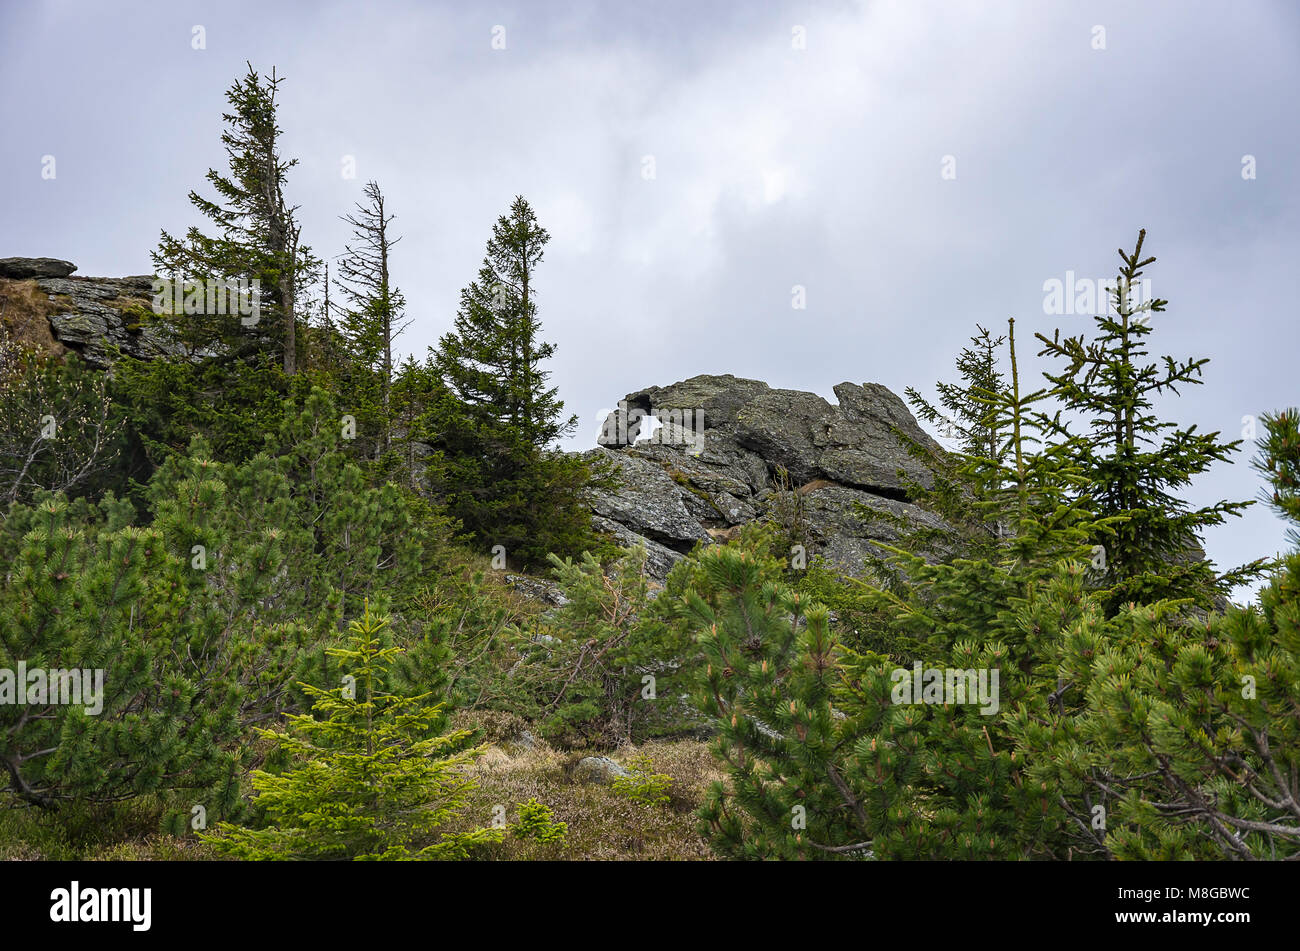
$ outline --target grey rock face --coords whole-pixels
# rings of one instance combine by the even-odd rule
[[[688,512],[675,484],[663,466],[651,460],[599,447],[585,454],[590,459],[603,458],[612,463],[624,487],[616,491],[591,490],[589,499],[593,512],[620,524],[638,534],[680,551],[690,549],[695,542],[707,540],[709,536],[697,519]]]
[[[607,533],[613,536],[621,547],[630,549],[642,544],[647,550],[647,556],[645,570],[649,577],[660,579],[665,578],[673,566],[684,557],[682,554],[643,536],[612,520],[596,514],[593,518],[593,525],[598,531]]]
[[[861,574],[867,554],[879,553],[874,543],[892,543],[900,537],[898,523],[940,526],[935,516],[907,502],[907,478],[927,485],[928,473],[911,458],[893,428],[924,445],[940,449],[918,425],[902,400],[879,383],[836,385],[837,406],[812,393],[774,389],[761,382],[725,375],[700,376],[666,387],[654,387],[629,394],[604,425],[600,447],[587,455],[613,461],[624,487],[613,491],[593,491],[589,497],[595,526],[625,544],[644,541],[650,551],[646,572],[658,581],[695,545],[728,540],[741,525],[756,520],[786,520],[796,510],[809,559],[819,554],[847,573]],[[670,421],[682,417],[703,424],[702,433],[674,433]],[[667,421],[647,440],[644,419],[655,414]],[[789,474],[789,490],[777,485],[780,467]],[[872,510],[882,513],[878,519],[861,514]]]
[[[124,354],[141,359],[178,358],[180,354],[158,329],[141,321],[139,310],[147,310],[151,307],[153,278],[149,275],[119,278],[49,277],[37,280],[37,286],[48,295],[56,308],[50,320],[52,334],[63,344],[75,350],[91,365],[107,367],[112,361],[111,347],[118,347]]]
[[[902,519],[910,526],[940,527],[942,523],[935,515],[914,505],[873,495],[862,490],[837,485],[815,488],[804,497],[804,517],[807,525],[810,553],[820,554],[828,561],[851,573],[858,574],[868,554],[882,554],[873,542],[892,544],[899,540],[900,531],[897,521],[867,518],[860,506]]]
[[[50,258],[31,258],[11,257],[9,258],[0,258],[0,277],[15,280],[23,280],[41,278],[63,278],[72,274],[76,269],[76,265],[71,262]]]
[[[905,493],[896,471],[902,468],[911,479],[926,480],[926,471],[914,462],[892,432],[894,427],[921,443],[937,447],[916,422],[901,399],[882,385],[842,383],[834,387],[839,404],[831,404],[817,394],[771,388],[763,382],[726,375],[704,375],[667,387],[654,387],[627,395],[623,401],[632,413],[668,415],[672,410],[701,411],[705,427],[703,450],[695,457],[744,481],[752,491],[760,491],[778,465],[785,468],[798,484],[823,478],[898,498]],[[639,428],[634,424],[618,425],[619,410],[607,421],[601,443],[609,448],[680,449],[683,456],[696,446],[639,443]],[[665,438],[662,430],[656,436],[661,444]]]

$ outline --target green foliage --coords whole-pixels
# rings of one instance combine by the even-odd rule
[[[428,695],[400,696],[383,691],[386,670],[399,648],[381,646],[380,635],[388,620],[371,614],[368,608],[351,626],[350,647],[330,649],[344,673],[342,685],[331,690],[303,685],[314,701],[311,714],[289,717],[289,732],[259,731],[292,759],[284,773],[253,772],[256,807],[267,823],[256,829],[225,823],[203,838],[224,855],[247,859],[276,860],[303,859],[388,860],[460,859],[487,843],[501,841],[502,831],[482,828],[455,834],[443,828],[462,813],[473,785],[459,772],[480,750],[463,750],[469,731],[440,734],[443,706],[426,704]]]
[[[887,655],[900,653],[901,646],[886,622],[887,615],[883,614],[878,599],[865,589],[858,579],[846,576],[822,558],[815,558],[792,584],[807,601],[822,604],[829,611],[835,638],[856,651]]]
[[[1043,641],[1047,658],[1058,670],[1061,683],[1054,708],[1016,717],[1017,743],[1029,759],[1031,781],[1058,788],[1078,830],[1078,848],[1108,857],[1146,859],[1293,859],[1300,855],[1300,784],[1300,553],[1292,552],[1252,607],[1233,607],[1201,624],[1179,619],[1180,601],[1129,607],[1107,620],[1101,602],[1084,594],[1076,567],[1073,580],[1049,591],[1030,623],[1039,628],[1054,624],[1059,634]],[[1300,453],[1288,413],[1267,417],[1259,468],[1271,477],[1279,497]]]
[[[1095,338],[1036,335],[1045,347],[1040,353],[1064,362],[1059,372],[1047,374],[1068,417],[1081,419],[1087,432],[1071,437],[1065,422],[1057,427],[1058,434],[1071,438],[1072,453],[1089,479],[1094,508],[1100,518],[1116,517],[1107,540],[1096,539],[1105,546],[1104,581],[1110,590],[1103,600],[1112,614],[1124,604],[1186,598],[1205,610],[1259,572],[1261,561],[1217,576],[1211,564],[1201,557],[1200,538],[1205,528],[1223,523],[1251,503],[1223,501],[1195,509],[1173,494],[1217,462],[1227,460],[1240,442],[1221,442],[1218,433],[1198,433],[1196,426],[1181,428],[1154,415],[1153,398],[1168,392],[1178,395],[1180,386],[1198,384],[1207,359],[1176,360],[1167,356],[1147,364],[1146,338],[1153,332],[1150,315],[1165,312],[1166,299],[1134,300],[1145,268],[1156,260],[1143,255],[1144,229],[1131,253],[1119,251],[1122,263],[1113,289],[1113,312],[1095,316]]]
[[[552,810],[547,806],[538,802],[534,797],[518,806],[519,818],[511,828],[512,834],[521,839],[533,838],[543,843],[564,843],[568,829],[567,823],[555,822]]]
[[[397,682],[412,690],[435,689],[458,710],[484,709],[493,705],[511,707],[517,694],[507,672],[519,658],[514,648],[517,628],[528,615],[483,569],[455,562],[464,554],[450,551],[445,565],[413,595],[407,614],[414,629],[400,642],[406,651],[394,661],[393,669]]]
[[[445,500],[449,511],[485,551],[500,544],[514,563],[528,568],[543,565],[551,552],[572,555],[594,547],[588,511],[578,495],[594,474],[583,458],[552,451],[551,445],[576,427],[577,416],[563,417],[563,406],[541,365],[554,354],[554,344],[540,342],[534,275],[550,235],[538,225],[530,205],[520,196],[495,225],[478,278],[463,290],[453,331],[443,336],[432,361],[448,392],[430,408],[426,437],[443,456],[443,468],[433,474],[432,492]]]
[[[727,769],[728,781],[713,783],[701,812],[701,831],[721,855],[736,858],[802,858],[857,836],[857,816],[846,810],[834,786],[825,782],[827,761],[835,746],[837,726],[830,713],[830,695],[837,647],[830,635],[826,609],[808,604],[782,584],[762,577],[780,570],[779,563],[736,546],[707,548],[696,557],[704,577],[686,597],[704,655],[697,695],[702,708],[714,719],[719,732],[711,747]],[[807,830],[801,824],[804,815],[812,820]]]
[[[130,475],[145,482],[156,468],[172,453],[184,452],[192,438],[199,435],[211,445],[216,458],[237,462],[251,458],[263,445],[266,435],[278,430],[289,385],[281,369],[265,353],[237,363],[138,360],[124,355],[118,358],[110,385],[113,401],[122,414],[132,443],[128,467]]]
[[[1300,410],[1293,408],[1274,414],[1265,414],[1262,419],[1266,434],[1260,443],[1261,452],[1252,464],[1269,482],[1272,489],[1264,494],[1264,501],[1290,521],[1300,525]],[[1287,536],[1293,546],[1300,547],[1300,530],[1291,527]]]
[[[552,614],[518,631],[516,649],[520,663],[512,668],[500,692],[511,708],[535,720],[542,735],[572,743],[594,742],[613,745],[680,728],[682,711],[672,698],[681,693],[679,666],[686,639],[667,611],[652,600],[644,572],[645,548],[636,548],[604,567],[588,552],[577,562],[552,556],[552,566],[566,602]]]
[[[632,775],[615,777],[611,785],[616,794],[647,806],[654,806],[666,803],[670,800],[669,790],[672,784],[672,776],[654,772],[654,765],[650,756],[642,754],[629,759],[627,765]]]
[[[86,716],[81,706],[0,707],[7,729],[0,744],[12,789],[30,802],[46,804],[72,799],[103,801],[151,792],[169,794],[182,814],[198,802],[215,818],[236,807],[238,769],[251,753],[239,745],[245,727],[296,705],[294,676],[332,677],[330,657],[321,651],[337,637],[343,613],[374,595],[405,608],[435,537],[394,486],[371,487],[339,448],[338,416],[326,395],[313,393],[265,450],[241,465],[214,462],[202,439],[161,467],[144,492],[152,522],[142,529],[131,505],[108,494],[98,505],[45,496],[33,507],[14,506],[0,536],[0,667],[104,669],[104,712]],[[441,687],[431,671],[425,689]]]
[[[699,554],[705,576],[687,598],[706,657],[701,699],[720,731],[714,747],[727,768],[729,783],[715,786],[702,813],[702,830],[721,854],[741,858],[1016,858],[1061,856],[1064,818],[1056,801],[1025,785],[1008,736],[1007,712],[1020,704],[1045,703],[1056,680],[1040,663],[1019,619],[1037,588],[1055,574],[1058,560],[1087,552],[1087,540],[1097,529],[1083,504],[1072,496],[1079,480],[1064,454],[1050,448],[1030,455],[1025,448],[1049,424],[1034,409],[1044,392],[1021,393],[1011,335],[1011,388],[986,396],[989,426],[1008,435],[996,458],[966,457],[961,478],[982,488],[973,509],[991,524],[1008,524],[1012,530],[988,555],[935,563],[901,548],[891,548],[898,581],[889,587],[863,586],[862,621],[880,626],[858,633],[863,642],[888,644],[896,653],[892,659],[843,645],[831,633],[828,611],[774,580],[775,560],[761,552],[723,548]],[[910,697],[899,690],[916,662],[928,671],[970,671],[990,689],[997,671],[997,694]]]
[[[396,486],[371,487],[362,471],[343,451],[343,418],[330,397],[318,389],[299,405],[287,404],[280,429],[265,440],[263,450],[243,464],[212,462],[208,445],[200,440],[193,443],[188,456],[169,459],[150,483],[148,495],[156,520],[187,557],[194,544],[205,544],[220,570],[226,563],[221,546],[253,536],[270,536],[296,564],[290,564],[288,576],[278,582],[271,608],[286,616],[301,616],[309,604],[320,604],[324,591],[338,592],[344,611],[359,611],[360,601],[384,578],[386,587],[398,592],[421,571],[421,540],[413,536],[417,518]],[[204,490],[228,500],[226,508],[215,508],[201,497]]]
[[[160,531],[131,526],[131,509],[109,495],[96,506],[69,503],[57,496],[43,498],[32,508],[10,512],[4,570],[0,575],[0,671],[41,670],[63,681],[58,671],[82,671],[81,695],[27,697],[7,696],[0,706],[0,756],[11,791],[29,803],[49,807],[70,799],[101,803],[151,793],[174,793],[183,808],[201,799],[215,816],[235,809],[242,754],[229,746],[240,733],[238,685],[228,669],[231,658],[183,595],[185,565],[169,552]]]

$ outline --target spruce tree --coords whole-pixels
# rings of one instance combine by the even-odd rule
[[[987,398],[1003,389],[1004,378],[998,367],[997,351],[1006,341],[1004,335],[994,338],[987,329],[976,324],[978,333],[970,338],[972,345],[962,349],[955,362],[960,379],[958,383],[937,382],[938,407],[910,386],[905,392],[918,418],[940,428],[943,436],[957,440],[957,449],[961,454],[997,459],[1003,448],[1003,434],[998,431],[991,421]]]
[[[141,314],[161,331],[173,350],[173,359],[141,361],[123,357],[115,365],[114,398],[123,405],[130,429],[142,453],[155,466],[170,452],[183,452],[193,434],[204,435],[222,459],[243,460],[257,452],[263,434],[278,427],[278,411],[300,366],[300,333],[308,306],[307,290],[316,281],[319,261],[302,241],[297,209],[286,196],[288,174],[298,161],[282,157],[277,95],[284,77],[261,75],[249,65],[247,74],[229,88],[222,140],[229,170],[210,169],[205,177],[216,194],[212,199],[191,190],[189,201],[213,227],[213,234],[192,226],[182,238],[163,231],[152,261],[160,280],[171,282],[156,289],[153,314]],[[182,305],[176,306],[175,287],[184,290]]]
[[[935,526],[864,509],[859,513],[864,519],[892,521],[909,551],[926,552],[934,559],[945,560],[990,552],[1004,526],[991,522],[975,503],[983,487],[965,476],[971,459],[987,460],[988,466],[1002,463],[1006,451],[1005,434],[997,428],[995,409],[989,402],[1005,389],[1005,379],[998,365],[997,349],[1006,343],[1006,336],[993,337],[987,329],[976,324],[977,332],[955,360],[960,382],[937,382],[938,406],[910,386],[905,392],[918,419],[938,427],[942,435],[957,442],[954,452],[943,451],[928,440],[922,443],[896,427],[894,432],[910,455],[922,465],[926,477],[918,479],[900,469],[899,474],[911,502],[938,515],[943,520]],[[877,577],[895,588],[902,582],[886,559],[873,557],[868,561]]]
[[[1066,415],[1058,434],[1068,436],[1072,424],[1086,428],[1075,441],[1079,463],[1086,473],[1100,518],[1121,517],[1110,537],[1096,540],[1105,547],[1104,583],[1111,589],[1104,602],[1111,613],[1127,602],[1148,603],[1167,598],[1186,598],[1204,610],[1217,604],[1234,587],[1258,572],[1259,562],[1218,575],[1201,555],[1202,532],[1252,503],[1223,501],[1194,509],[1174,494],[1216,462],[1227,460],[1241,441],[1223,442],[1217,432],[1199,433],[1195,425],[1183,429],[1156,416],[1153,399],[1166,393],[1178,395],[1180,386],[1199,384],[1206,358],[1178,361],[1166,355],[1159,363],[1145,362],[1152,315],[1165,312],[1166,299],[1139,300],[1138,288],[1145,268],[1157,259],[1142,256],[1146,233],[1141,230],[1132,253],[1120,249],[1121,264],[1112,294],[1112,312],[1094,316],[1094,338],[1037,335],[1044,346],[1040,353],[1064,362],[1062,369],[1044,374],[1054,385]]]
[[[544,386],[550,374],[540,366],[554,354],[554,345],[538,339],[541,327],[537,314],[536,269],[542,260],[549,233],[539,225],[529,204],[521,195],[513,201],[508,216],[501,216],[495,225],[478,278],[461,292],[461,303],[452,331],[442,337],[435,357],[438,368],[471,417],[509,434],[512,442],[540,448],[573,431],[577,416],[563,417],[557,389]]]
[[[998,392],[978,397],[987,408],[986,425],[1004,435],[993,456],[963,456],[961,479],[976,488],[972,504],[994,531],[995,544],[969,556],[933,565],[921,553],[896,547],[893,560],[906,580],[901,591],[878,589],[875,594],[905,673],[919,663],[924,671],[972,671],[998,675],[996,706],[991,711],[967,701],[952,703],[945,688],[935,697],[903,696],[908,705],[899,707],[898,667],[884,680],[878,667],[853,657],[846,666],[869,700],[859,777],[881,776],[863,807],[883,825],[875,843],[878,855],[905,858],[1065,858],[1065,818],[1052,791],[1024,783],[1025,762],[1014,757],[1008,729],[1017,708],[1046,706],[1062,685],[1054,669],[1044,663],[1040,630],[1026,630],[1020,621],[1041,587],[1057,575],[1060,563],[1087,559],[1090,538],[1106,530],[1090,513],[1085,484],[1068,444],[1048,442],[1055,421],[1042,409],[1051,399],[1047,388],[1022,389],[1013,321],[1009,321],[1007,337],[1009,380]]]
[[[350,627],[350,646],[330,649],[342,672],[341,685],[331,689],[302,685],[314,702],[311,713],[290,717],[288,732],[259,730],[289,762],[283,772],[254,771],[255,811],[264,821],[256,829],[224,823],[203,838],[227,856],[258,860],[415,860],[467,858],[478,847],[502,840],[503,830],[480,828],[454,833],[445,827],[464,812],[473,783],[460,772],[481,750],[466,750],[471,731],[444,732],[443,706],[429,703],[427,694],[403,696],[387,692],[388,669],[402,649],[381,644],[387,618],[373,614],[368,607]]]
[[[446,497],[449,511],[483,547],[501,545],[516,564],[540,566],[548,553],[574,554],[593,542],[588,515],[577,494],[591,477],[586,463],[553,450],[553,443],[576,427],[576,415],[565,418],[556,388],[545,386],[550,373],[541,367],[554,353],[554,344],[539,341],[536,274],[549,238],[525,198],[516,197],[508,215],[497,219],[478,278],[463,290],[453,330],[443,336],[432,359],[451,396],[438,407],[434,444],[443,451],[446,465],[436,489]]]
[[[1260,452],[1252,464],[1270,482],[1270,490],[1263,495],[1263,500],[1278,511],[1284,518],[1300,526],[1300,412],[1293,408],[1276,414],[1265,414],[1262,420],[1266,434],[1261,443]],[[1300,528],[1293,526],[1288,529],[1288,538],[1295,547],[1300,548]]]
[[[166,322],[194,352],[233,349],[236,357],[261,346],[269,332],[276,345],[284,373],[293,376],[297,367],[297,335],[301,316],[298,301],[303,288],[314,280],[319,263],[302,241],[297,209],[286,200],[287,173],[298,161],[282,158],[277,96],[284,77],[259,75],[250,62],[246,76],[232,85],[226,95],[232,111],[222,116],[227,127],[221,136],[230,169],[226,174],[210,168],[205,178],[217,193],[215,201],[190,191],[190,202],[218,229],[215,236],[206,235],[197,227],[190,227],[183,241],[164,231],[153,260],[160,276],[196,280],[239,278],[257,279],[261,285],[260,311],[255,324],[248,315],[203,313],[198,315],[171,312]]]

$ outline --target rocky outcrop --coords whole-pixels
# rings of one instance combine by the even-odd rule
[[[42,278],[61,278],[70,276],[76,269],[76,265],[70,262],[51,258],[27,258],[11,257],[9,258],[0,258],[0,278],[15,280],[22,280]]]
[[[706,374],[666,387],[654,387],[629,394],[604,423],[598,447],[586,454],[591,461],[608,460],[621,482],[619,489],[591,489],[589,496],[595,526],[625,544],[645,543],[649,552],[647,572],[660,581],[675,562],[695,546],[727,539],[740,526],[755,520],[778,520],[803,540],[809,559],[819,554],[847,573],[859,574],[875,543],[897,541],[901,524],[940,525],[934,516],[907,502],[909,480],[928,485],[929,473],[910,456],[895,430],[922,444],[943,451],[919,426],[901,399],[882,385],[842,383],[834,387],[837,405],[813,393],[776,389],[756,380]]]
[[[143,359],[179,357],[177,349],[168,343],[159,330],[149,324],[154,278],[149,275],[113,278],[71,276],[77,267],[70,262],[47,258],[0,258],[0,281],[30,281],[47,303],[41,307],[40,319],[48,322],[50,332],[57,343],[78,353],[89,363],[102,368],[111,363],[113,347],[130,356]]]
[[[606,424],[599,443],[612,447],[626,446],[639,440],[647,418],[674,418],[672,410],[693,421],[702,416],[706,444],[698,457],[708,465],[725,469],[758,492],[778,466],[784,467],[799,485],[820,478],[901,500],[907,495],[897,473],[899,469],[924,485],[928,473],[912,459],[894,433],[895,427],[917,442],[939,448],[919,426],[902,400],[883,385],[842,383],[834,387],[838,406],[813,393],[771,388],[763,382],[734,377],[701,375],[668,387],[654,387],[628,395]],[[655,443],[698,449],[679,437],[679,428],[666,424],[651,437]]]
[[[103,367],[108,366],[112,358],[112,348],[117,348],[124,354],[141,359],[178,356],[177,352],[157,329],[148,325],[146,321],[151,302],[153,277],[149,276],[118,278],[71,277],[42,279],[35,282],[41,291],[48,295],[54,307],[49,319],[52,332],[59,342],[76,351],[90,364]]]

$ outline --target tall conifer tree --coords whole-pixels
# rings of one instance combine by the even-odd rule
[[[576,427],[577,415],[564,416],[557,389],[546,385],[550,373],[542,365],[554,355],[554,345],[539,339],[536,274],[550,235],[539,224],[529,203],[520,195],[496,222],[478,278],[463,290],[453,330],[442,337],[432,361],[449,390],[434,435],[448,465],[438,473],[451,514],[484,546],[502,545],[510,558],[520,564],[542,566],[548,553],[575,554],[592,541],[589,516],[576,495],[591,475],[585,461],[553,451],[553,444]]]
[[[211,168],[205,177],[217,194],[215,201],[190,191],[190,202],[217,228],[217,235],[204,234],[198,227],[190,227],[183,241],[164,231],[153,261],[161,276],[198,280],[241,278],[259,279],[261,295],[256,324],[240,313],[222,315],[205,312],[196,321],[183,318],[196,316],[172,313],[169,323],[180,328],[182,337],[196,349],[235,347],[238,353],[259,345],[270,332],[278,350],[282,369],[287,376],[296,373],[300,295],[306,285],[314,282],[319,262],[302,242],[296,208],[286,198],[287,173],[298,161],[282,157],[277,97],[283,76],[262,76],[249,64],[246,76],[232,85],[226,95],[232,111],[222,116],[227,127],[221,136],[230,169],[226,174]]]
[[[539,340],[541,326],[537,314],[536,272],[551,236],[538,223],[530,204],[521,195],[513,201],[508,216],[501,216],[495,225],[478,278],[461,292],[461,303],[452,332],[441,338],[436,365],[469,414],[477,421],[510,433],[515,441],[540,449],[571,432],[578,422],[575,414],[564,419],[557,389],[545,385],[550,374],[541,365],[554,355],[555,345]]]
[[[219,458],[244,459],[255,454],[265,433],[277,429],[284,399],[299,368],[300,330],[307,307],[307,289],[316,282],[319,262],[302,240],[296,209],[286,198],[287,174],[297,161],[282,158],[277,95],[283,77],[261,75],[249,65],[247,74],[228,89],[223,140],[229,171],[209,170],[206,177],[217,197],[209,199],[191,190],[190,202],[215,229],[213,234],[192,226],[182,239],[164,231],[152,261],[159,276],[184,290],[181,307],[166,286],[155,294],[154,312],[140,315],[161,330],[181,359],[140,361],[124,358],[115,365],[115,397],[127,407],[129,429],[154,465],[169,452],[182,451],[196,432],[210,439]]]
[[[1206,358],[1178,361],[1166,355],[1159,363],[1145,361],[1152,314],[1163,313],[1168,302],[1162,299],[1142,300],[1137,292],[1145,268],[1157,259],[1143,256],[1144,229],[1130,254],[1120,248],[1121,265],[1113,292],[1113,312],[1094,316],[1095,338],[1036,335],[1044,346],[1040,353],[1064,362],[1063,368],[1046,374],[1064,405],[1066,417],[1056,434],[1068,436],[1071,417],[1087,428],[1075,440],[1076,456],[1088,477],[1099,517],[1123,517],[1105,541],[1105,582],[1112,590],[1105,600],[1110,612],[1126,602],[1147,603],[1166,598],[1189,598],[1204,609],[1215,605],[1237,584],[1257,573],[1259,562],[1217,577],[1212,566],[1200,556],[1202,532],[1252,503],[1223,501],[1195,509],[1172,493],[1185,487],[1214,463],[1227,460],[1240,443],[1221,441],[1219,432],[1199,433],[1195,425],[1183,429],[1156,416],[1153,399],[1168,392],[1177,396],[1182,385],[1199,384]]]

